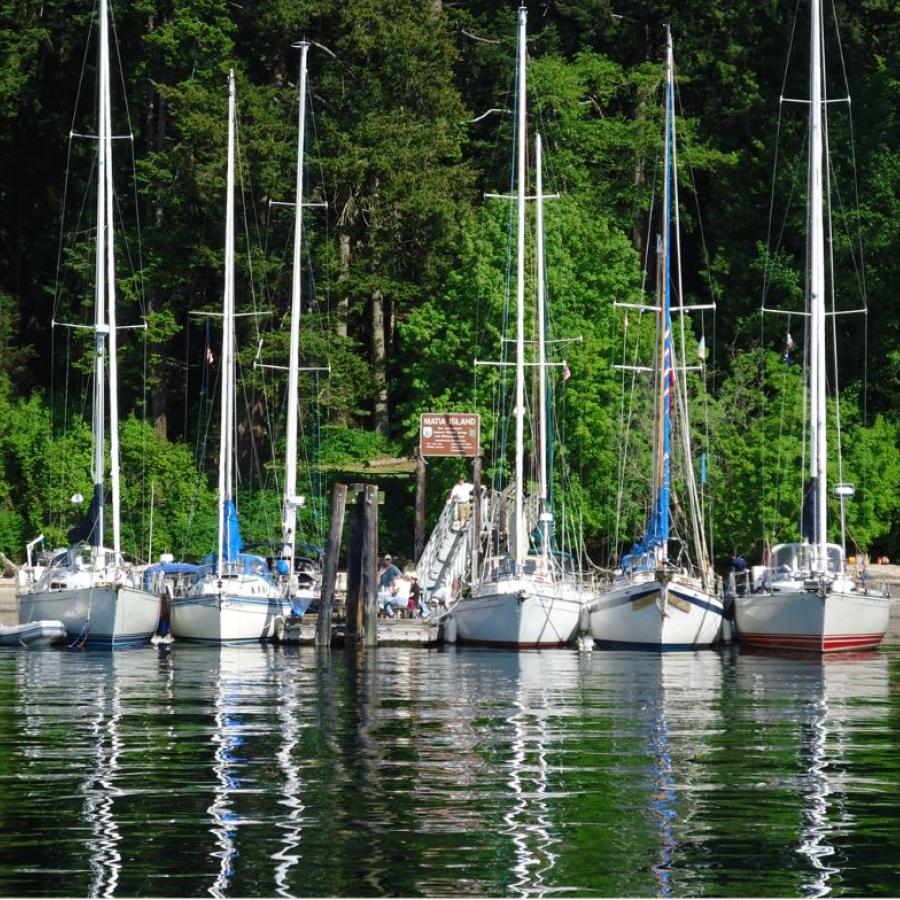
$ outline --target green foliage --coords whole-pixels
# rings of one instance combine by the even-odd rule
[[[715,502],[715,541],[721,553],[748,554],[768,542],[799,540],[802,487],[809,477],[804,474],[802,430],[805,419],[800,365],[786,366],[777,353],[754,351],[736,355],[730,376],[723,381],[713,412],[712,431],[715,437],[711,469]],[[830,421],[828,475],[829,485],[842,481],[856,484],[857,495],[846,503],[846,521],[853,541],[864,552],[897,529],[900,504],[900,465],[898,461],[898,425],[879,415],[868,428],[859,423],[857,408],[851,403],[841,404],[843,463],[839,469],[837,433],[834,429],[837,408],[833,402],[828,404]],[[830,539],[838,540],[840,508],[837,499],[829,498]]]
[[[396,447],[376,433],[337,425],[328,425],[323,427],[322,432],[320,460],[323,465],[338,465],[365,461],[396,454]]]
[[[136,192],[128,185],[129,142],[115,142],[119,323],[149,327],[120,333],[124,532],[131,553],[147,554],[153,494],[153,548],[197,557],[211,549],[216,527],[211,485],[217,425],[208,428],[201,333],[188,311],[221,308],[227,72],[236,70],[240,119],[241,212],[238,299],[240,310],[272,309],[272,317],[240,327],[242,515],[255,540],[278,532],[284,375],[252,368],[262,338],[262,360],[285,364],[292,215],[268,205],[292,197],[295,173],[297,37],[311,38],[307,197],[329,206],[306,211],[302,357],[304,365],[330,365],[331,373],[301,388],[303,459],[337,465],[413,451],[423,410],[480,410],[489,468],[503,468],[491,443],[501,417],[499,369],[473,367],[473,361],[499,359],[509,276],[508,205],[478,195],[508,188],[512,117],[480,114],[512,107],[514,4],[444,4],[421,0],[272,0],[244,5],[215,0],[137,0],[114,7],[121,74],[114,77],[114,130],[134,132]],[[645,518],[650,444],[641,434],[650,406],[645,395],[634,406],[633,436],[625,449],[621,428],[629,382],[611,367],[621,361],[624,320],[612,303],[637,298],[658,165],[660,137],[659,88],[666,22],[672,25],[677,65],[685,296],[708,298],[707,256],[720,309],[709,364],[717,385],[690,389],[709,409],[711,507],[717,548],[748,552],[765,538],[796,534],[802,466],[799,369],[756,347],[764,278],[767,305],[800,310],[804,296],[805,111],[797,104],[778,110],[777,97],[803,94],[805,46],[796,43],[783,79],[792,12],[781,4],[738,2],[691,7],[637,0],[625,11],[595,0],[551,4],[529,11],[529,144],[538,130],[545,141],[546,187],[563,195],[545,208],[552,337],[582,340],[554,347],[572,375],[558,391],[557,450],[570,464],[567,496],[577,498],[589,540],[602,557],[619,540],[639,533]],[[91,343],[85,333],[50,329],[50,321],[89,322],[93,300],[93,144],[67,133],[92,133],[94,61],[83,45],[93,11],[80,0],[26,3],[0,2],[0,280],[0,547],[13,554],[41,530],[58,543],[76,518],[70,495],[90,492],[86,425],[73,414],[90,384]],[[845,106],[829,106],[837,305],[853,309],[863,285],[873,327],[838,319],[845,433],[843,478],[858,483],[846,517],[857,542],[897,555],[897,403],[900,386],[900,236],[900,155],[895,137],[900,116],[900,21],[880,1],[840,7],[842,43],[853,99],[855,150]],[[433,461],[428,479],[442,492],[459,472],[456,461]],[[646,361],[650,328],[632,314],[628,344]],[[396,543],[411,525],[410,497],[397,495]],[[168,424],[168,444],[139,421],[150,399],[154,419]],[[777,130],[779,177],[769,196]],[[867,422],[857,414],[868,375]],[[829,84],[830,97],[844,95],[839,74]],[[207,448],[198,461],[179,441]]]
[[[21,558],[25,542],[43,532],[48,545],[64,545],[66,532],[79,520],[85,509],[70,502],[75,493],[89,498],[92,492],[90,429],[77,417],[57,432],[51,426],[49,409],[37,394],[23,400],[0,399],[0,550],[12,557]],[[161,440],[148,425],[131,416],[121,424],[120,437],[123,478],[121,502],[123,549],[134,557],[144,559],[151,548],[151,515],[153,555],[166,551],[193,558],[209,551],[215,531],[215,496],[195,474],[190,450],[182,445]]]
[[[716,403],[712,406],[710,428],[715,440],[709,467],[713,502],[714,546],[719,554],[750,555],[754,550],[761,551],[764,541],[776,542],[799,539],[801,481],[803,476],[802,441],[803,410],[800,367],[784,365],[777,354],[753,351],[734,356],[731,374],[722,381]]]

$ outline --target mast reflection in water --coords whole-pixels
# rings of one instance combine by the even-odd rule
[[[849,861],[841,841],[859,825],[859,816],[853,812],[850,793],[860,791],[864,784],[877,785],[878,772],[867,773],[855,758],[867,756],[867,736],[887,727],[887,716],[890,708],[889,661],[887,654],[873,652],[827,656],[795,654],[744,654],[737,659],[736,676],[742,691],[755,699],[756,718],[766,730],[789,731],[796,736],[798,769],[796,787],[802,818],[794,849],[804,865],[798,873],[798,889],[806,896],[825,897],[846,884],[842,873]]]
[[[900,848],[900,772],[894,758],[900,738],[894,645],[863,659],[785,659],[708,651],[675,655],[617,652],[381,649],[327,652],[265,647],[175,646],[165,653],[151,647],[118,653],[41,651],[0,653],[0,779],[4,832],[0,847],[0,894],[77,896],[546,895],[553,893],[678,896],[893,895]]]

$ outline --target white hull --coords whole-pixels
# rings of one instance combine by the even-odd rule
[[[175,639],[211,642],[259,642],[273,639],[276,632],[276,622],[291,616],[291,601],[281,597],[265,597],[222,593],[197,596],[178,597],[175,601],[172,613],[171,630]]]
[[[601,596],[592,609],[590,617],[591,633],[596,645],[640,648],[654,650],[689,650],[714,644],[719,639],[723,616],[723,602],[697,585],[676,581],[665,582],[653,578],[615,586]]]
[[[872,649],[880,643],[887,629],[890,612],[890,598],[856,591],[830,591],[823,600],[816,592],[796,589],[771,593],[749,594],[735,599],[735,615],[738,637],[742,645],[817,652]]]
[[[482,583],[473,596],[463,598],[452,608],[451,613],[457,624],[458,641],[521,648],[560,646],[574,640],[586,594],[573,585],[519,577]]]
[[[160,599],[158,595],[128,586],[105,585],[57,590],[34,590],[17,594],[19,610],[19,622],[23,624],[47,620],[59,620],[65,629],[69,640],[82,640],[89,645],[116,646],[148,642],[158,627],[160,612]]]

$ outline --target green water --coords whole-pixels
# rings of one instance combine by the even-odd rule
[[[627,895],[632,896],[896,896],[900,890],[900,647],[824,660],[711,652],[658,655],[618,652],[379,649],[371,654],[253,647],[213,649],[176,645],[171,649],[110,652],[12,651],[0,657],[0,895],[135,896]]]

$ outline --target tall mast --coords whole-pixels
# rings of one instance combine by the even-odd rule
[[[816,548],[813,570],[823,574],[827,572],[826,468],[827,462],[825,379],[825,267],[823,193],[823,94],[822,75],[823,33],[820,0],[813,0],[812,5],[810,37],[809,211],[810,307],[810,417],[811,431],[810,473],[814,495],[814,541]]]
[[[548,496],[547,445],[548,439],[547,418],[547,392],[545,314],[545,281],[543,235],[542,147],[540,134],[536,134],[535,143],[536,215],[537,299],[539,397],[538,401],[539,421],[539,495],[543,512]]]
[[[665,164],[663,199],[662,251],[663,263],[662,270],[663,288],[659,294],[658,401],[656,484],[656,501],[651,535],[659,545],[658,558],[665,559],[667,555],[667,542],[669,535],[669,510],[671,467],[671,403],[675,377],[671,317],[671,254],[672,182],[673,178],[672,157],[674,138],[674,109],[673,66],[670,37],[668,37],[666,65]]]
[[[536,134],[535,143],[536,215],[537,295],[538,343],[538,390],[539,432],[538,436],[540,520],[541,526],[541,550],[544,557],[549,554],[551,511],[549,500],[550,495],[549,448],[546,340],[546,293],[543,236],[543,205],[542,146],[540,134]]]
[[[99,134],[100,153],[105,159],[104,168],[105,212],[106,296],[108,335],[110,466],[114,560],[119,561],[121,548],[120,505],[120,475],[118,417],[117,349],[113,209],[112,142],[108,5],[107,0],[101,0],[101,45],[100,112],[101,126]]]
[[[526,30],[527,12],[525,6],[518,8],[517,35],[518,69],[517,142],[517,254],[516,317],[515,424],[515,487],[512,555],[517,566],[523,562],[527,553],[527,538],[524,520],[524,431],[525,397],[524,372],[525,368],[524,345],[525,312],[524,305],[526,197],[525,193],[526,147]]]
[[[686,377],[674,390],[678,410],[684,461],[684,476],[690,511],[690,523],[695,551],[695,560],[704,583],[708,587],[709,572],[707,547],[701,505],[699,499],[691,449],[691,432]],[[684,307],[684,294],[682,281],[678,180],[678,151],[676,137],[676,121],[674,105],[674,55],[671,29],[667,26],[667,66],[672,86],[671,129],[671,214],[672,229],[671,238],[675,272],[671,276],[677,288],[677,296]],[[681,341],[681,370],[687,372],[685,314],[682,308],[679,318]],[[671,317],[671,304],[668,311]]]
[[[97,548],[103,548],[105,527],[103,501],[105,473],[105,393],[107,338],[110,331],[106,316],[107,294],[106,285],[109,269],[107,257],[107,240],[112,235],[107,231],[108,181],[110,165],[107,129],[107,109],[109,102],[109,73],[107,7],[106,0],[100,0],[100,13],[98,53],[99,83],[97,209],[97,235],[95,253],[95,286],[94,309],[95,347],[92,422],[93,458],[93,502],[96,508],[96,519],[93,524],[92,545]]]
[[[226,510],[232,501],[233,479],[234,387],[234,196],[235,138],[235,89],[234,72],[230,69],[228,85],[228,126],[226,200],[226,223],[225,246],[221,390],[221,423],[218,495],[219,529],[217,563],[217,575],[221,579],[224,569],[224,557],[226,548],[229,544],[229,536],[226,532]]]
[[[306,113],[306,91],[308,42],[302,41],[294,45],[300,49],[299,115],[295,199],[295,222],[294,235],[288,385],[287,422],[286,432],[284,489],[282,519],[283,544],[282,557],[288,564],[288,576],[293,575],[297,511],[296,489],[297,475],[298,390],[299,374],[299,343],[301,308],[301,277],[303,198],[303,183]]]

